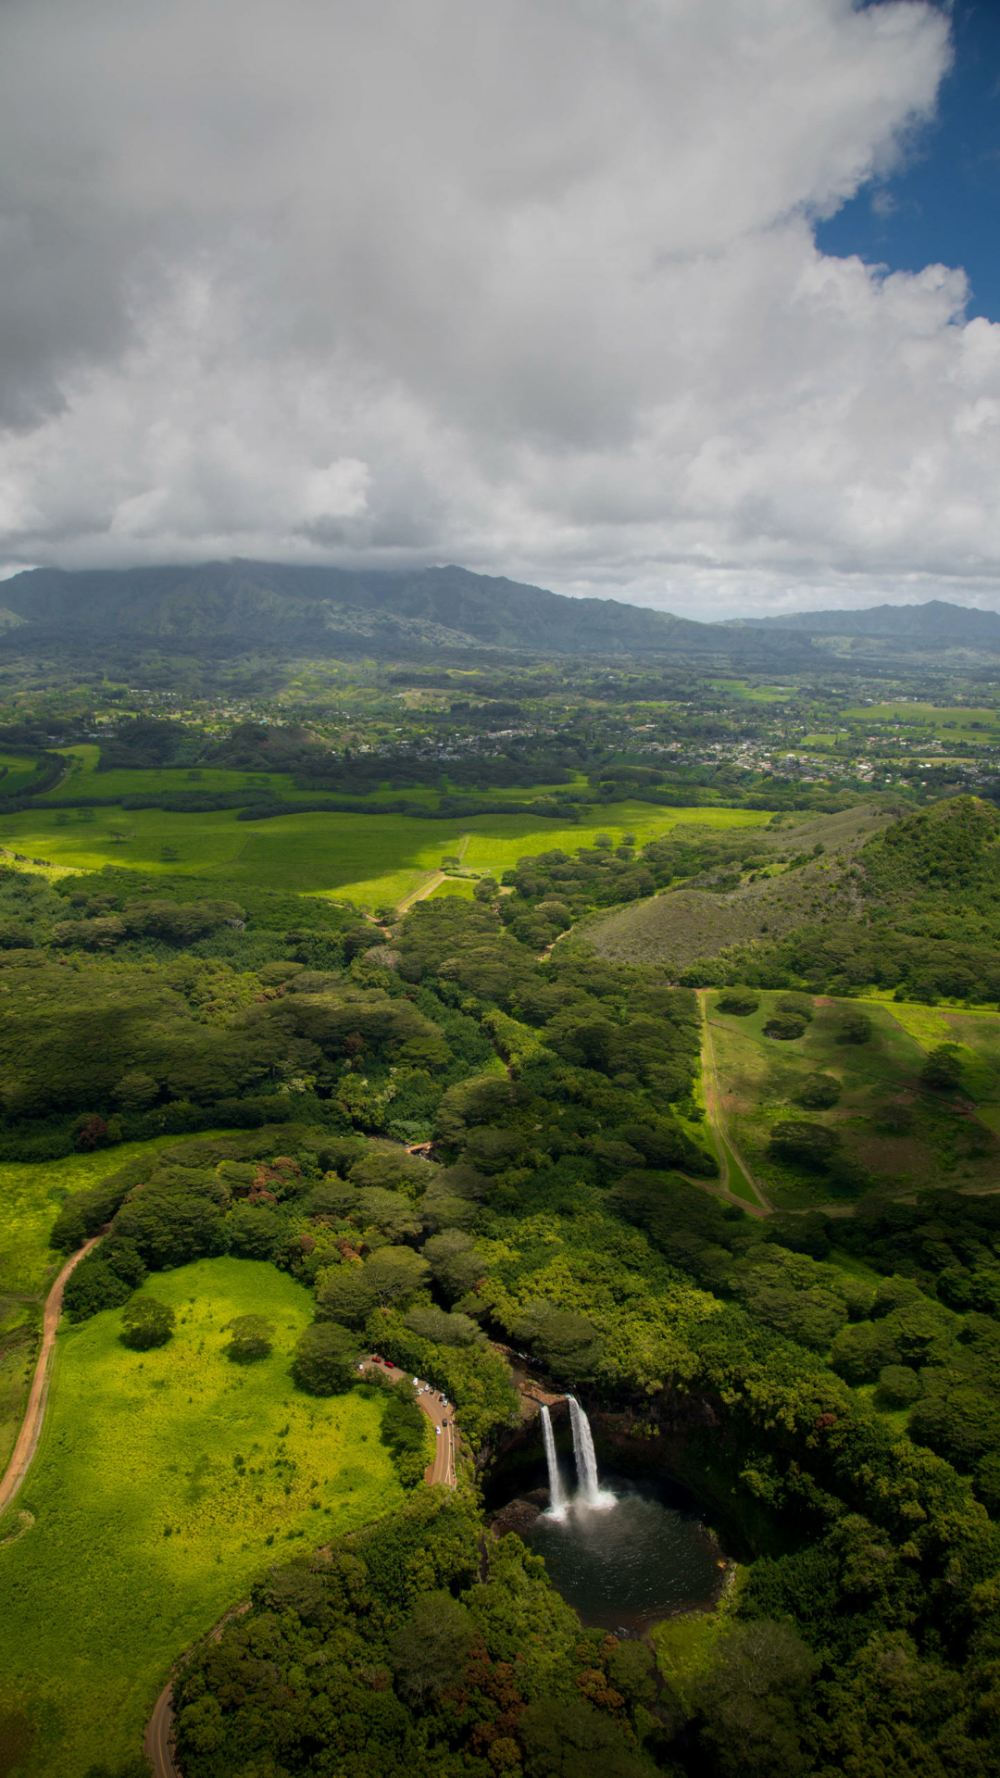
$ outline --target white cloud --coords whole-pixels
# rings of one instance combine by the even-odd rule
[[[604,591],[702,615],[935,594],[992,602],[1000,587],[1000,327],[964,319],[961,270],[888,275],[816,252],[810,223],[888,167],[914,120],[929,113],[949,55],[946,20],[935,6],[902,0],[858,10],[843,0],[409,0],[7,0],[0,25],[0,231],[12,268],[0,291],[0,554],[73,566],[230,555],[385,563],[450,560],[582,592]]]

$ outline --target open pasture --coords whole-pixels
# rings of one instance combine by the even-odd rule
[[[206,893],[213,876],[302,893],[329,893],[368,908],[399,903],[470,836],[463,863],[499,875],[525,854],[559,847],[572,851],[605,831],[618,844],[626,833],[634,833],[641,844],[683,822],[732,827],[766,823],[771,817],[764,811],[712,809],[663,809],[637,801],[583,810],[580,823],[567,827],[538,815],[516,813],[430,821],[404,815],[302,812],[255,823],[239,821],[235,810],[198,814],[112,808],[59,811],[38,807],[0,821],[0,844],[59,866],[94,872],[107,864],[132,868],[147,878],[178,871],[206,878]]]
[[[260,1261],[207,1259],[151,1279],[144,1292],[174,1307],[178,1325],[167,1346],[141,1353],[120,1344],[121,1312],[110,1310],[60,1334],[49,1407],[39,1455],[14,1506],[34,1519],[17,1541],[0,1545],[0,1622],[19,1625],[18,1636],[0,1637],[0,1710],[22,1710],[36,1730],[23,1772],[33,1778],[77,1778],[99,1760],[113,1766],[137,1747],[146,1719],[172,1661],[239,1599],[269,1563],[317,1547],[333,1535],[393,1510],[403,1498],[387,1449],[380,1443],[381,1403],[355,1394],[321,1400],[299,1394],[287,1374],[291,1351],[314,1306],[305,1288]],[[225,1355],[228,1322],[249,1312],[266,1315],[274,1327],[273,1355],[253,1365],[235,1365]],[[12,1508],[0,1536],[18,1527]]]
[[[23,756],[9,753],[0,753],[0,793],[6,798],[29,788],[36,775],[36,761]]]
[[[733,1138],[778,1209],[804,1209],[855,1195],[833,1183],[825,1173],[779,1162],[770,1155],[769,1138],[776,1123],[793,1119],[823,1126],[839,1135],[843,1151],[906,1192],[944,1184],[953,1189],[986,1190],[996,1185],[1000,1152],[994,1135],[1000,1115],[1000,1016],[953,1013],[936,1008],[819,998],[803,1036],[793,1041],[770,1039],[763,1029],[784,994],[754,990],[761,1004],[749,1018],[719,1013],[717,991],[706,996],[718,1074],[720,1112]],[[945,1040],[958,1043],[965,1091],[960,1095],[923,1089],[918,1078],[929,1050]],[[815,1072],[833,1076],[840,1086],[839,1103],[827,1110],[809,1109],[798,1101],[807,1077]],[[843,1015],[862,1009],[874,1028],[869,1042],[855,1045],[838,1041]]]
[[[65,1256],[52,1252],[48,1236],[65,1197],[108,1176],[135,1156],[174,1144],[178,1138],[166,1135],[146,1142],[132,1142],[94,1153],[73,1155],[51,1162],[0,1163],[0,1472],[12,1451],[22,1419],[35,1347],[29,1331],[39,1320],[43,1300]]]
[[[994,728],[998,725],[998,713],[990,707],[975,708],[967,706],[940,707],[925,702],[903,701],[848,708],[841,713],[843,719],[860,725],[873,724],[918,728],[922,730],[944,731],[968,738]]]

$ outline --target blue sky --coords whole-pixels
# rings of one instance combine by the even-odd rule
[[[955,63],[940,87],[937,117],[917,130],[900,171],[871,183],[817,230],[817,242],[824,252],[840,255],[856,253],[868,264],[884,263],[892,270],[916,271],[933,262],[965,269],[971,288],[967,313],[1000,322],[1000,0],[957,0],[952,8],[941,8],[950,15]]]

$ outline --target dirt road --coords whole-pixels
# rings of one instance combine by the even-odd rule
[[[707,1117],[716,1141],[721,1171],[716,1191],[752,1214],[765,1215],[773,1212],[773,1206],[755,1179],[725,1128],[721,1114],[720,1095],[708,1010],[706,990],[697,991],[702,1023],[702,1078]],[[755,1195],[759,1208],[747,1202],[732,1190],[730,1154],[737,1164]]]
[[[43,1423],[48,1391],[50,1367],[57,1329],[61,1313],[64,1288],[70,1274],[100,1238],[99,1234],[93,1237],[66,1262],[57,1277],[47,1297],[44,1310],[42,1340],[23,1423],[9,1463],[0,1485],[0,1512],[15,1497],[28,1471],[36,1451]]]

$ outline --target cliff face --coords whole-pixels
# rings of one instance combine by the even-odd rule
[[[589,1417],[601,1470],[627,1477],[667,1483],[701,1511],[728,1553],[742,1561],[795,1543],[795,1527],[782,1521],[748,1490],[740,1475],[745,1462],[733,1429],[717,1403],[696,1392],[666,1391],[652,1402],[628,1402],[603,1407],[581,1396]],[[547,1492],[539,1485],[545,1476],[539,1412],[542,1400],[548,1403],[559,1453],[571,1462],[572,1444],[566,1399],[528,1378],[519,1383],[523,1412],[519,1427],[505,1435],[492,1450],[481,1453],[481,1471],[487,1503],[497,1529],[522,1531],[547,1503]]]

